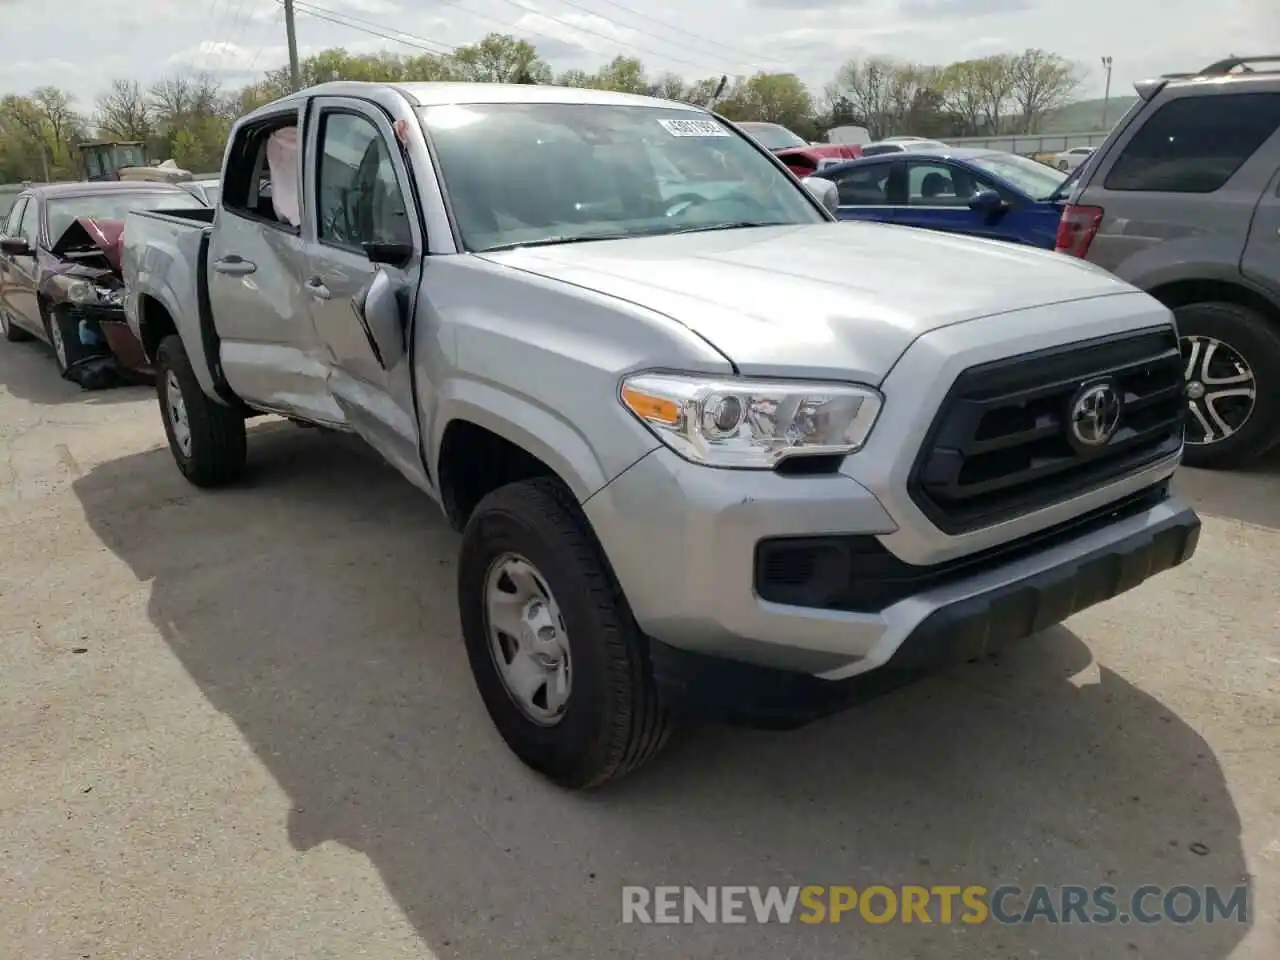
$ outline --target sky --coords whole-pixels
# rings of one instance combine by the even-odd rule
[[[876,54],[932,64],[1039,46],[1077,62],[1084,77],[1080,98],[1102,96],[1106,77],[1099,58],[1112,56],[1112,95],[1130,94],[1135,80],[1160,73],[1194,70],[1226,55],[1280,53],[1280,0],[722,0],[717,4],[664,0],[297,0],[297,39],[301,56],[338,45],[354,52],[392,51],[412,55],[469,43],[489,32],[511,33],[531,41],[556,70],[594,68],[619,54],[641,58],[651,76],[668,70],[692,77],[749,74],[759,70],[798,73],[817,95],[846,60]],[[213,73],[231,89],[288,60],[280,0],[0,0],[0,93],[24,93],[48,83],[70,90],[85,114],[114,77],[149,83],[167,75],[197,70]]]

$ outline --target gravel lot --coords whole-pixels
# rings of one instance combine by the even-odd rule
[[[659,762],[601,794],[564,795],[524,770],[497,740],[470,681],[452,599],[456,540],[423,497],[353,443],[272,421],[251,429],[251,482],[210,496],[187,486],[173,467],[149,390],[88,394],[58,380],[44,348],[0,342],[0,760],[0,958],[69,958],[605,958],[973,958],[1213,960],[1280,956],[1280,461],[1247,475],[1182,474],[1179,485],[1206,517],[1199,555],[1188,565],[1030,642],[1003,659],[943,674],[792,734],[705,728],[683,736]],[[622,926],[622,884],[1035,884],[1251,884],[1249,923],[1093,927],[914,925]]]

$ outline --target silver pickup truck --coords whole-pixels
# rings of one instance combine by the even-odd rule
[[[792,726],[859,695],[863,673],[893,676],[983,655],[1129,589],[1194,553],[1200,520],[1168,491],[1182,449],[1185,402],[1177,336],[1168,309],[1102,270],[1063,255],[886,225],[835,222],[818,187],[807,189],[764,149],[707,110],[639,96],[545,86],[335,83],[307,89],[240,119],[228,144],[217,211],[129,215],[124,248],[127,316],[157,369],[160,412],[177,466],[198,487],[233,483],[246,467],[246,419],[263,412],[358,434],[433,499],[463,534],[457,581],[462,630],[478,688],[495,725],[522,761],[564,786],[590,787],[631,770],[657,752],[678,720],[712,713]]]

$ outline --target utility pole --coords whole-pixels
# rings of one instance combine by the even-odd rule
[[[283,0],[283,7],[288,49],[291,90],[296,92],[299,88],[299,69],[293,0]]]
[[[1104,103],[1102,119],[1102,129],[1107,130],[1110,90],[1112,70],[1112,56],[1102,56],[1101,62],[1104,69],[1106,78],[1105,82]],[[287,5],[292,0],[286,0]]]

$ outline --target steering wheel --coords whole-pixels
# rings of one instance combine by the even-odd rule
[[[697,206],[714,202],[712,199],[699,194],[686,193],[675,196],[668,204],[664,216],[673,217],[686,212]]]

